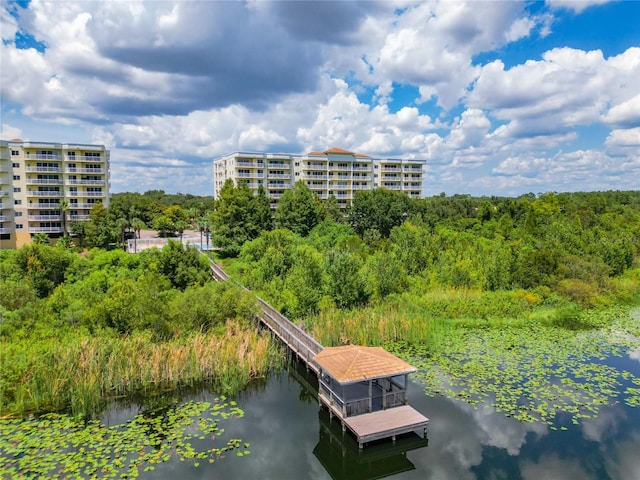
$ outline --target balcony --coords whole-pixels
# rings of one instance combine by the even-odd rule
[[[263,173],[253,172],[245,173],[247,172],[236,173],[236,177],[239,178],[245,179],[246,178],[252,179],[256,178],[261,179],[259,178],[264,178],[264,174]]]
[[[81,168],[67,167],[66,172],[67,173],[91,174],[104,174],[106,173],[106,169],[98,168]]]
[[[312,180],[326,180],[328,179],[328,175],[324,174],[316,174],[305,173],[302,177],[303,179]]]
[[[57,203],[30,203],[28,206],[29,209],[59,209],[60,207],[61,206]]]
[[[9,234],[14,232],[14,229],[12,228],[0,228],[0,234]]]
[[[45,197],[61,197],[63,193],[64,192],[58,191],[38,191],[30,190],[27,192],[28,196]]]
[[[106,192],[93,192],[89,191],[91,192],[86,192],[82,193],[82,191],[80,196],[93,197],[106,197]]]
[[[27,184],[31,184],[50,185],[61,185],[63,184],[62,180],[58,179],[47,179],[27,178],[26,181]]]
[[[60,214],[55,214],[53,215],[29,215],[28,217],[29,221],[61,221],[62,217]]]
[[[412,172],[417,173],[421,173],[422,171],[422,165],[404,165],[404,171],[407,172],[411,173]]]
[[[46,173],[57,172],[61,172],[61,168],[56,166],[27,166],[26,168],[26,172]]]
[[[348,165],[337,165],[331,166],[328,168],[332,171],[350,171],[352,170],[352,166],[347,164]]]
[[[323,184],[308,184],[307,187],[312,190],[326,190],[327,188],[327,184],[325,183]]]
[[[102,163],[105,159],[105,158],[101,156],[95,157],[96,156],[91,156],[73,155],[75,156],[66,155],[65,159],[66,161],[91,162]]]
[[[353,197],[351,193],[340,193],[340,192],[335,195],[337,199],[352,199]]]
[[[7,197],[9,196],[9,192],[7,191],[0,190],[0,197]]]
[[[63,233],[63,230],[61,226],[57,227],[29,227],[29,233]]]
[[[103,180],[83,179],[69,179],[68,181],[67,179],[67,184],[74,185],[103,185],[103,186],[107,183]]]
[[[59,158],[57,154],[26,154],[25,157],[26,160],[58,160]]]
[[[99,203],[74,203],[69,205],[70,208],[75,209],[91,209],[96,205]]]
[[[278,169],[282,170],[285,169],[289,169],[291,168],[291,164],[287,163],[280,163],[270,162],[268,165],[268,169]]]
[[[288,189],[291,187],[290,183],[282,183],[270,182],[267,184],[267,188],[272,189]]]
[[[351,175],[349,174],[338,174],[337,176],[333,176],[334,179],[343,180],[351,180]]]
[[[398,184],[399,185],[393,184],[383,184],[382,187],[389,190],[401,190],[401,186]]]
[[[282,197],[283,193],[268,193],[268,197],[270,197],[272,199],[278,199]]]
[[[239,167],[260,168],[264,168],[264,163],[262,162],[255,162],[249,161],[239,160],[236,162],[236,166]]]
[[[371,186],[367,185],[353,185],[352,188],[354,190],[370,190],[371,188]]]
[[[401,167],[399,166],[386,165],[381,167],[381,171],[384,172],[401,172]]]
[[[401,176],[389,175],[383,175],[382,178],[383,180],[396,181],[400,181],[402,180]]]
[[[371,167],[369,166],[354,166],[353,169],[354,172],[369,172],[371,171]]]
[[[90,220],[90,215],[71,215],[67,217],[69,221],[85,221]]]
[[[314,171],[312,170],[323,171],[327,171],[329,167],[325,164],[315,163],[311,163],[303,162],[302,166],[303,170],[309,170]]]
[[[6,222],[11,221],[11,216],[7,215],[0,215],[0,222]]]
[[[328,199],[329,196],[328,193],[317,193],[318,198],[323,199],[323,200]]]
[[[276,179],[289,179],[291,178],[291,174],[287,173],[281,174],[269,173],[268,176],[269,179],[275,178]]]

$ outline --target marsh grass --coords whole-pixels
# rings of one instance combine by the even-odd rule
[[[256,327],[248,328],[237,322],[229,321],[223,333],[198,332],[162,342],[154,341],[151,333],[140,333],[125,337],[69,338],[62,340],[46,340],[33,343],[13,343],[4,345],[2,387],[0,398],[0,416],[15,416],[35,412],[59,411],[68,409],[76,416],[89,416],[100,411],[105,402],[111,398],[206,383],[218,392],[233,392],[244,386],[253,378],[265,375],[269,368],[279,362],[279,353],[267,335],[260,334]]]

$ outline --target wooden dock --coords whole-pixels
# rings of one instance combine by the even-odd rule
[[[341,420],[343,431],[348,428],[356,438],[358,444],[361,449],[369,442],[389,438],[395,442],[396,436],[415,431],[422,431],[425,439],[429,420],[407,404],[351,416],[338,406],[333,398],[329,398],[324,391],[320,389],[318,396],[320,406],[326,406],[332,418],[334,416]],[[258,297],[261,311],[258,315],[260,321],[288,347],[291,351],[297,355],[316,376],[320,375],[319,364],[313,359],[324,350],[323,346],[310,335],[264,301]],[[212,277],[218,281],[226,281],[230,278],[219,265],[210,259]],[[337,347],[333,347],[323,352],[327,352]]]

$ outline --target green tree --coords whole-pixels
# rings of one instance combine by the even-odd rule
[[[407,217],[410,211],[410,204],[409,199],[405,194],[381,188],[377,188],[370,191],[357,191],[354,196],[353,204],[349,218],[349,222],[357,233],[362,236],[369,230],[377,230],[383,238],[388,238],[393,228],[402,224]]]
[[[329,250],[325,256],[325,269],[327,277],[327,291],[338,307],[348,309],[365,303],[367,299],[367,295],[365,291],[365,284],[360,273],[362,265],[360,258],[357,255],[346,250]]]
[[[108,248],[110,243],[114,242],[117,239],[110,221],[107,209],[101,203],[97,203],[92,208],[90,212],[90,219],[87,223],[85,228],[86,238],[86,242],[89,247],[95,247]]]
[[[32,238],[32,240],[33,244],[40,245],[49,245],[49,236],[45,233],[36,233]]]
[[[258,227],[254,224],[255,218],[253,195],[252,191],[243,181],[236,187],[231,179],[227,179],[221,190],[212,215],[212,236],[214,245],[221,248],[223,255],[232,256],[237,256],[242,246],[246,241],[254,238],[259,234]]]
[[[305,237],[320,222],[320,210],[316,196],[302,181],[297,181],[292,189],[286,190],[279,202],[274,217],[275,223],[277,228],[286,228],[299,235]]]

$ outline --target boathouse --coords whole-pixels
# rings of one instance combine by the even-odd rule
[[[342,423],[343,430],[348,427],[356,437],[360,448],[367,442],[390,437],[395,441],[396,436],[419,429],[424,431],[425,437],[428,419],[407,404],[407,395],[408,375],[416,371],[414,367],[381,348],[349,345],[337,347],[326,347],[312,359],[318,370],[319,390],[318,394],[321,405],[327,406],[331,415],[337,416]]]

